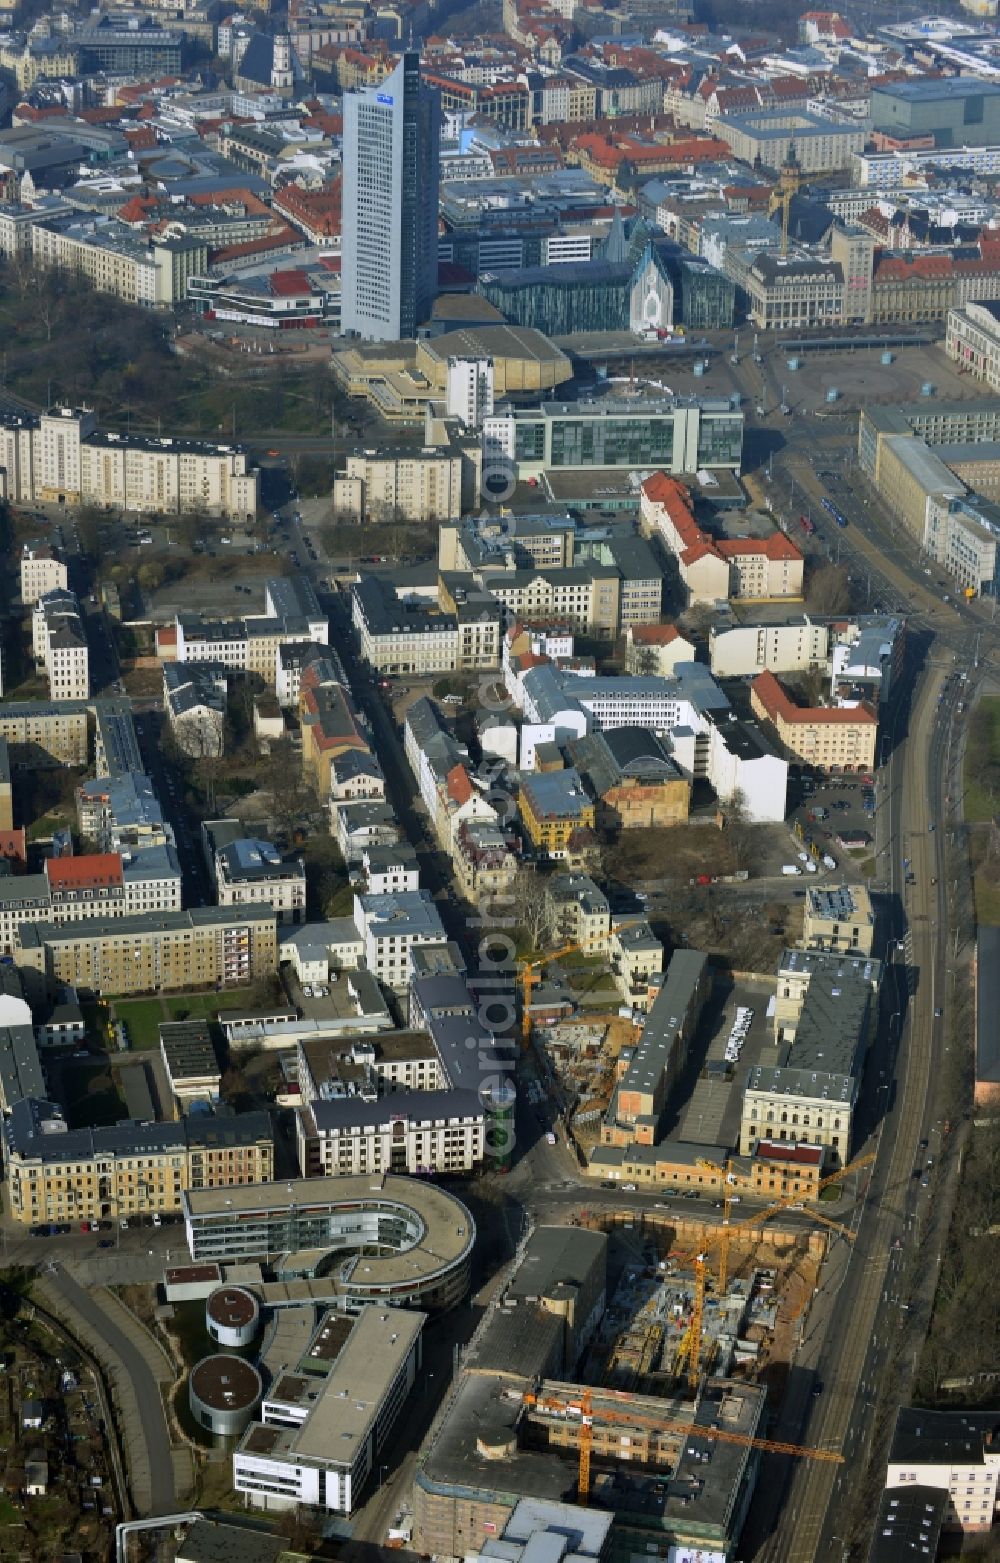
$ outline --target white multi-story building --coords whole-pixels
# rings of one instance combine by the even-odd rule
[[[68,590],[67,566],[59,551],[55,546],[45,542],[35,541],[23,544],[20,566],[21,603],[26,607],[34,606],[41,597],[49,593]]]
[[[364,941],[365,965],[380,981],[395,991],[405,992],[410,979],[410,951],[415,945],[444,942],[446,935],[431,894],[426,889],[389,895],[356,895],[354,899],[354,921]]]
[[[492,359],[450,357],[447,364],[446,406],[448,415],[460,418],[467,428],[481,428],[484,419],[493,415],[494,405],[494,379]]]
[[[996,1436],[996,1413],[903,1407],[898,1410],[887,1464],[886,1489],[893,1490],[913,1486],[938,1489],[947,1495],[943,1524],[970,1533],[989,1532],[1000,1517],[1000,1442]]]
[[[307,1355],[310,1366],[309,1375],[280,1374],[261,1403],[260,1422],[250,1425],[233,1456],[233,1486],[250,1506],[268,1510],[285,1510],[303,1506],[348,1516],[357,1508],[363,1488],[374,1472],[381,1449],[416,1379],[421,1359],[421,1331],[428,1315],[408,1308],[367,1305],[351,1325],[347,1341],[342,1341],[347,1319],[339,1312],[327,1314],[311,1338]]]
[[[90,695],[89,652],[79,602],[74,593],[61,589],[47,592],[37,600],[32,615],[32,642],[36,664],[45,670],[52,700],[86,700]]]

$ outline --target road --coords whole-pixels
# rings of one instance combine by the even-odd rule
[[[170,1439],[159,1386],[146,1358],[101,1306],[99,1298],[83,1288],[58,1265],[48,1279],[48,1286],[62,1297],[75,1321],[75,1327],[88,1342],[102,1342],[120,1365],[131,1386],[139,1414],[128,1414],[125,1397],[119,1394],[123,1425],[122,1431],[132,1476],[133,1498],[140,1513],[145,1510],[143,1487],[148,1483],[148,1513],[172,1513],[176,1508],[176,1491]]]

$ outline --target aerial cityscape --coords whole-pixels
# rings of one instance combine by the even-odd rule
[[[0,0],[0,1563],[416,1563],[926,1563],[1000,1559],[1000,26],[997,0],[951,0],[935,15],[903,0],[861,0],[844,12],[731,0]]]

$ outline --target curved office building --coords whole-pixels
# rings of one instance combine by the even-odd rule
[[[457,1198],[431,1183],[405,1177],[377,1175],[293,1180],[289,1182],[184,1191],[182,1196],[188,1245],[193,1261],[229,1264],[250,1260],[272,1264],[278,1279],[252,1289],[266,1307],[280,1307],[293,1301],[288,1282],[295,1282],[294,1300],[302,1302],[305,1289],[315,1301],[354,1310],[368,1303],[389,1303],[438,1313],[457,1305],[468,1290],[475,1226],[472,1215]]]

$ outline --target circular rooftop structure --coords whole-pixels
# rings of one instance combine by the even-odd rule
[[[217,1344],[233,1347],[245,1347],[255,1338],[260,1326],[260,1305],[257,1298],[247,1289],[239,1286],[223,1286],[212,1292],[206,1302],[206,1328],[209,1335]]]
[[[197,1423],[219,1437],[239,1436],[248,1425],[262,1397],[263,1387],[261,1376],[252,1364],[239,1357],[224,1353],[203,1358],[192,1369],[189,1378],[189,1402],[192,1413]]]

